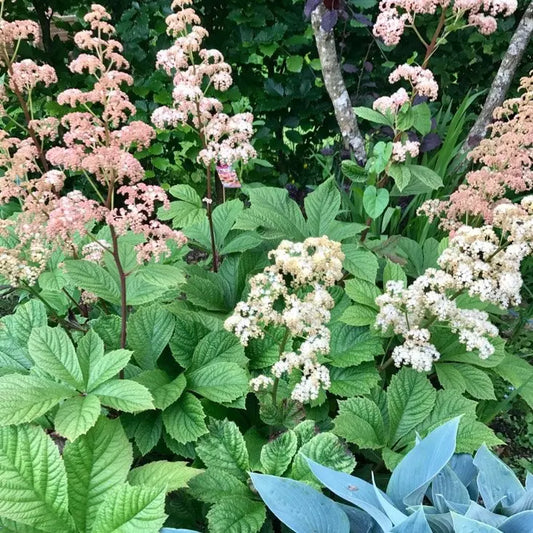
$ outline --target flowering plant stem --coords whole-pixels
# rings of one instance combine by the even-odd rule
[[[280,344],[279,349],[279,355],[280,359],[285,349],[286,344],[290,336],[290,332],[288,328],[286,328],[284,336]],[[272,391],[272,403],[275,407],[277,403],[277,395],[279,383],[279,378],[275,376]]]

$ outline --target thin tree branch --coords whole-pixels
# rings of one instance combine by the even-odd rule
[[[501,106],[505,99],[508,90],[533,33],[533,1],[531,1],[523,15],[511,39],[507,50],[504,56],[497,73],[493,81],[482,109],[475,123],[469,132],[466,139],[461,148],[460,155],[464,154],[479,144],[480,141],[486,136],[488,127],[492,120],[494,111],[497,107]]]
[[[311,20],[321,65],[325,85],[333,105],[336,118],[343,140],[345,148],[351,150],[359,162],[364,163],[366,159],[366,152],[364,146],[364,140],[358,127],[357,121],[348,92],[345,85],[337,55],[333,30],[326,32],[321,26],[322,18],[326,10],[325,6],[321,3],[312,13]]]

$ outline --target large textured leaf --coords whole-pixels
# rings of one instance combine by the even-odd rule
[[[200,340],[193,353],[190,368],[191,372],[192,371],[214,362],[232,362],[242,366],[246,363],[247,359],[244,354],[244,348],[240,343],[238,338],[234,335],[226,331],[215,331],[208,334]]]
[[[100,385],[92,391],[101,401],[105,405],[118,410],[128,412],[135,412],[147,410],[154,408],[152,396],[146,387],[131,380],[111,380]]]
[[[209,426],[209,435],[203,438],[198,445],[196,451],[206,466],[227,471],[233,474],[239,478],[246,478],[246,472],[249,468],[249,457],[245,441],[236,424],[227,420],[217,420],[211,419]]]
[[[132,352],[128,350],[118,349],[104,354],[99,351],[97,353],[93,352],[88,362],[87,392],[91,392],[100,385],[117,376],[122,369],[126,366],[131,358]]]
[[[266,517],[265,506],[261,503],[247,498],[237,497],[228,497],[217,503],[212,507],[207,515],[209,526],[209,531],[213,533],[255,533],[259,531]]]
[[[168,343],[174,331],[175,321],[173,315],[163,307],[158,305],[152,305],[147,307],[142,307],[132,314],[128,320],[128,332],[127,336],[129,348],[133,350],[133,357],[140,367],[144,369],[151,369],[155,368],[156,362],[159,357]]]
[[[212,401],[219,403],[230,402],[237,399],[248,391],[248,383],[249,381],[247,372],[236,363],[224,362],[214,362],[187,374],[187,382],[190,389],[207,398]]]
[[[64,330],[58,327],[54,328],[46,326],[34,329],[29,338],[28,347],[30,355],[37,367],[55,378],[65,382],[75,388],[82,389],[84,384],[83,376],[74,347],[67,334]]]
[[[391,533],[433,533],[427,522],[423,509],[419,509],[417,512],[411,515],[404,521],[398,525],[395,526],[391,531]]]
[[[78,361],[82,372],[84,385],[84,390],[87,391],[88,387],[90,370],[92,361],[97,360],[103,357],[105,348],[103,339],[96,333],[96,331],[92,328],[78,341],[77,350]]]
[[[155,407],[159,409],[163,410],[170,406],[179,398],[186,388],[187,382],[184,374],[181,374],[173,380],[162,370],[155,369],[155,370],[143,372],[133,379],[142,384],[149,389],[153,397]]]
[[[74,531],[74,524],[68,512],[67,478],[63,462],[61,460],[58,447],[40,428],[32,426],[0,428],[0,516],[52,533],[63,532],[68,533]]]
[[[61,401],[77,394],[74,389],[46,378],[29,375],[10,374],[0,377],[0,425],[20,424],[24,422],[29,422],[44,414]]]
[[[354,443],[363,448],[377,449],[385,445],[385,427],[382,415],[378,406],[371,400],[367,398],[349,398],[351,399],[339,402],[339,413],[335,419],[335,433],[349,441]]]
[[[375,255],[371,252],[354,244],[342,244],[342,250],[345,255],[345,260],[342,265],[352,274],[356,277],[373,283],[375,281],[378,269],[378,261]]]
[[[101,411],[101,407],[99,399],[94,395],[88,395],[86,396],[77,396],[68,399],[59,407],[54,420],[54,425],[56,430],[59,434],[72,441],[76,439],[81,435],[86,433],[96,423]]]
[[[457,533],[497,533],[501,532],[501,530],[473,519],[462,516],[453,512],[451,514],[453,522],[453,531]]]
[[[484,400],[495,400],[494,386],[489,376],[485,370],[476,367],[472,365],[467,364],[451,363],[459,372],[462,377],[464,378],[466,386],[466,392],[475,399]]]
[[[504,379],[510,383],[515,387],[522,398],[528,403],[529,407],[533,409],[533,366],[525,360],[514,354],[507,353],[503,361],[494,370]]]
[[[201,501],[209,503],[216,503],[230,495],[237,497],[247,497],[251,495],[250,489],[240,479],[225,471],[211,468],[191,479],[188,483],[192,496]]]
[[[128,480],[131,485],[139,485],[157,488],[168,492],[175,491],[181,488],[186,487],[188,482],[202,471],[188,466],[185,462],[155,461],[134,469],[129,472]]]
[[[260,457],[263,472],[267,474],[275,475],[279,476],[283,474],[291,462],[298,448],[298,442],[296,434],[292,430],[288,430],[262,447]]]
[[[327,234],[331,224],[339,212],[341,197],[336,184],[333,178],[330,178],[321,184],[310,194],[304,199],[305,210],[307,217],[307,224],[310,236],[320,237]]]
[[[504,533],[530,533],[533,529],[533,510],[528,510],[519,513],[509,518],[503,522],[500,526],[500,530]]]
[[[65,260],[67,276],[73,284],[88,291],[113,304],[119,304],[120,300],[120,290],[118,285],[112,276],[102,267],[95,263],[85,260]]]
[[[158,443],[162,435],[163,426],[161,413],[157,413],[153,411],[146,411],[135,415],[123,415],[121,418],[124,428],[129,438],[134,440],[135,443],[142,455],[148,454]]]
[[[383,353],[382,341],[379,337],[372,335],[368,328],[362,327],[355,327],[337,322],[330,327],[331,333],[330,351],[328,356],[333,366],[338,367],[356,366],[363,362],[368,362],[373,361],[376,356]]]
[[[357,366],[342,368],[330,368],[330,374],[331,384],[329,390],[332,394],[343,397],[348,397],[367,394],[375,387],[380,380],[380,376],[374,364],[372,363],[364,363]]]
[[[304,483],[295,480],[260,474],[250,474],[254,486],[267,506],[279,519],[296,533],[348,533],[350,529],[348,518],[337,504],[316,490]]]
[[[200,321],[190,317],[180,315],[176,317],[176,325],[174,333],[170,341],[170,347],[174,357],[180,365],[186,368],[190,365],[194,351],[199,341],[209,333],[209,328]]]
[[[122,533],[157,532],[162,526],[167,516],[164,511],[165,501],[165,491],[157,488],[152,488],[123,484],[112,491],[107,495],[98,512],[93,528],[91,533]]]
[[[412,369],[404,367],[392,378],[387,390],[387,400],[390,430],[389,442],[392,444],[405,435],[426,418],[435,404],[436,394],[435,390],[424,374]]]
[[[68,480],[69,508],[79,531],[95,531],[92,527],[98,511],[114,489],[126,480],[132,460],[132,448],[126,436],[118,419],[112,420],[101,417],[97,423],[87,434],[80,437],[73,443],[67,443],[64,452],[64,459]]]
[[[331,433],[320,433],[314,437],[300,448],[299,452],[294,461],[291,473],[292,478],[308,482],[312,484],[316,484],[314,477],[307,463],[309,459],[340,472],[351,473],[354,468],[356,463],[354,458],[345,445],[339,438]]]
[[[166,429],[172,438],[180,443],[185,444],[196,440],[208,431],[205,421],[205,415],[200,401],[193,395],[189,393],[184,393],[177,401],[163,412],[163,421]]]
[[[387,494],[401,511],[405,511],[408,506],[420,505],[429,484],[448,462],[453,455],[455,448],[457,431],[460,419],[456,418],[439,427],[422,440],[410,451],[393,472],[387,488]]]

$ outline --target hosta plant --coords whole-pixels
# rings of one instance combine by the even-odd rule
[[[378,488],[374,480],[370,483],[362,479],[326,467],[308,458],[307,463],[314,476],[335,495],[335,500],[327,497],[305,483],[262,474],[251,474],[254,486],[270,509],[280,520],[297,533],[312,531],[319,533],[433,533],[526,533],[533,529],[533,487],[529,473],[524,487],[512,471],[483,445],[473,457],[465,454],[454,454],[459,419],[455,418],[440,426],[418,442],[393,471],[385,491]]]

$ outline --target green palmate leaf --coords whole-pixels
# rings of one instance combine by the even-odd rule
[[[373,363],[364,363],[357,366],[353,366],[342,368],[330,368],[330,374],[331,384],[329,390],[332,394],[343,397],[348,397],[367,394],[377,385],[380,380],[380,375]]]
[[[294,55],[292,56],[287,57],[286,61],[287,69],[291,72],[297,73],[301,72],[303,64],[303,57],[301,56]]]
[[[367,398],[351,398],[347,400],[339,402],[339,415],[334,419],[335,427],[335,433],[362,448],[376,449],[384,446],[386,441],[385,428],[381,412],[378,406],[371,400]]]
[[[0,425],[20,424],[25,422],[29,422],[44,414],[63,400],[75,395],[76,391],[70,387],[58,383],[46,378],[29,375],[10,374],[0,377]]]
[[[332,365],[338,367],[345,367],[358,365],[363,362],[373,361],[376,356],[383,353],[382,341],[379,337],[375,336],[365,327],[354,327],[338,322],[330,326],[331,335],[330,350],[328,357],[331,361]]]
[[[218,275],[212,272],[206,271],[204,268],[197,265],[191,265],[187,267],[187,272],[189,276],[187,283],[183,289],[186,294],[189,301],[200,308],[210,311],[220,311],[225,312],[230,310],[226,300],[224,280]]]
[[[239,497],[241,498],[251,496],[251,492],[244,482],[231,474],[225,471],[214,469],[208,469],[208,470],[193,478],[188,483],[192,496],[201,501],[208,503],[216,503],[229,496]]]
[[[190,366],[192,357],[195,349],[200,340],[209,333],[210,329],[199,320],[181,315],[176,316],[176,325],[174,333],[170,341],[170,346],[172,354],[178,363],[186,369]]]
[[[365,107],[355,107],[354,111],[358,117],[365,119],[372,122],[393,127],[392,120],[379,112],[369,108]]]
[[[355,161],[347,160],[343,160],[341,163],[341,170],[344,176],[355,182],[366,182],[367,178],[367,173],[364,167],[358,165]]]
[[[377,312],[374,308],[360,304],[356,304],[349,307],[344,311],[339,320],[342,322],[352,326],[365,326],[374,324]]]
[[[173,219],[173,227],[180,228],[191,225],[201,221],[205,216],[205,211],[200,197],[192,187],[184,184],[172,186],[169,191],[171,195],[183,201],[175,202],[171,202],[169,210],[160,209],[157,216],[162,220],[168,220]]]
[[[174,331],[175,321],[173,315],[163,307],[158,305],[152,305],[148,307],[142,307],[128,318],[127,333],[128,345],[133,351],[133,357],[141,368],[146,369],[150,369],[154,368],[157,360],[168,343]]]
[[[118,419],[112,420],[101,417],[92,429],[72,443],[67,443],[64,452],[64,458],[68,481],[69,509],[79,531],[100,531],[92,528],[98,511],[109,495],[117,486],[125,482],[133,459],[131,446]]]
[[[251,339],[245,350],[246,354],[250,361],[248,366],[252,369],[259,369],[272,366],[279,358],[279,347],[284,335],[284,328],[269,328],[266,335],[263,338]],[[289,340],[285,346],[290,349],[291,343]]]
[[[392,280],[399,281],[403,281],[405,286],[407,285],[407,277],[403,269],[399,264],[395,263],[388,259],[385,266],[383,273],[383,281],[384,287],[388,281]]]
[[[23,524],[19,522],[12,521],[5,518],[0,518],[0,523],[1,531],[7,533],[43,533],[42,529],[35,528],[31,526]]]
[[[98,334],[104,342],[105,348],[111,350],[120,348],[121,319],[116,315],[104,315],[94,320],[90,320],[89,324],[94,331]]]
[[[109,302],[115,304],[119,304],[120,300],[120,290],[118,284],[114,279],[104,268],[97,264],[86,260],[67,260],[65,263],[67,276],[73,284],[88,291]]]
[[[154,411],[146,411],[135,415],[123,415],[121,419],[126,432],[129,438],[134,440],[135,444],[143,456],[148,454],[159,442],[163,432],[162,414]]]
[[[208,432],[205,422],[205,415],[200,401],[193,395],[189,393],[184,393],[177,402],[172,405],[163,412],[163,419],[164,425],[171,437],[180,443],[184,444],[195,441],[201,436]]]
[[[200,340],[193,353],[189,370],[195,370],[214,362],[229,362],[236,363],[240,366],[245,366],[247,359],[244,354],[244,348],[240,343],[238,338],[234,335],[226,331],[215,331],[208,334]]]
[[[74,347],[67,334],[63,329],[45,326],[34,329],[29,338],[28,347],[30,355],[37,367],[52,376],[76,388],[81,389],[84,384],[83,376]]]
[[[463,378],[465,382],[465,389],[468,394],[474,398],[482,400],[487,400],[496,399],[493,384],[487,372],[471,365],[464,364],[452,363],[452,365],[459,373]]]
[[[377,288],[375,284],[359,278],[353,278],[355,279],[348,280],[345,285],[346,294],[355,302],[366,306],[379,311],[379,308],[375,302],[376,298],[381,295],[381,291]]]
[[[382,188],[378,189],[374,186],[366,186],[363,197],[363,205],[366,212],[372,219],[379,217],[384,211],[388,205],[389,201],[389,194],[387,190]]]
[[[298,448],[298,440],[296,435],[293,431],[289,430],[279,436],[265,445],[261,450],[260,459],[263,473],[281,476],[285,472],[292,460]]]
[[[375,255],[368,250],[361,248],[357,245],[351,244],[342,244],[342,250],[345,255],[345,260],[343,265],[354,277],[374,283],[375,281],[378,269],[378,261]]]
[[[459,427],[457,439],[456,452],[472,454],[479,449],[481,445],[485,444],[489,447],[498,446],[505,443],[495,435],[494,431],[481,422],[477,421],[472,418],[465,418],[464,422]]]
[[[0,516],[36,528],[40,531],[55,533],[59,531],[67,533],[75,531],[72,519],[68,512],[67,478],[58,447],[40,428],[32,426],[0,428]]]
[[[448,363],[435,363],[435,368],[439,381],[443,388],[448,389],[452,389],[462,393],[466,391],[467,385],[465,379],[456,365]]]
[[[340,193],[333,178],[330,178],[321,184],[310,194],[304,199],[305,210],[307,217],[307,223],[310,235],[318,237],[328,234],[328,230],[339,212],[341,198]]]
[[[436,347],[441,354],[440,362],[452,362],[472,364],[479,367],[486,368],[497,367],[503,361],[506,356],[504,340],[499,337],[490,340],[494,346],[495,351],[490,357],[483,359],[478,356],[478,351],[467,351],[465,345],[459,342],[456,336],[451,333],[447,330],[441,331],[435,330],[432,334],[432,338]]]
[[[411,108],[414,128],[422,135],[426,135],[430,132],[432,127],[431,120],[431,112],[427,103],[423,103],[415,106]]]
[[[175,290],[187,280],[182,269],[173,265],[151,264],[141,266],[137,266],[135,274],[138,279],[154,287],[159,291],[159,289],[170,290]]]
[[[263,503],[246,498],[236,497],[230,497],[224,499],[212,507],[207,515],[209,526],[209,530],[213,533],[255,533],[259,531],[266,518],[266,511]]]
[[[251,207],[243,211],[235,225],[235,229],[250,230],[258,230],[267,239],[280,239],[285,238],[297,241],[303,241],[307,236],[306,224],[302,214],[297,204],[289,198],[287,190],[268,187],[261,187],[257,188],[247,188],[245,192],[250,196]]]
[[[323,465],[342,472],[351,473],[355,467],[356,462],[353,456],[347,449],[337,436],[331,433],[320,433],[314,437],[302,446],[294,460],[291,472],[291,477],[295,479],[304,481],[315,486],[320,486],[308,465],[306,458],[309,458]]]
[[[504,379],[513,385],[520,395],[528,404],[533,409],[533,367],[525,360],[513,354],[506,354],[504,360],[493,370]]]
[[[389,442],[392,444],[405,435],[425,419],[435,404],[436,396],[435,390],[425,375],[412,369],[404,367],[396,374],[392,378],[387,391],[387,403],[389,415]]]
[[[106,499],[102,504],[96,518],[93,528],[94,533],[112,533],[119,532],[123,533],[154,532],[159,531],[167,516],[164,511],[165,501],[165,491],[157,488],[151,488],[124,484],[107,494]]]
[[[105,349],[103,340],[96,332],[94,329],[90,329],[78,342],[77,349],[77,357],[83,377],[84,390],[87,390],[89,381],[89,375],[92,360],[97,360],[103,357]]]
[[[54,420],[54,425],[57,432],[69,440],[74,441],[81,435],[85,434],[96,423],[101,411],[100,400],[94,395],[90,394],[86,396],[77,396],[68,399],[59,407]]]
[[[412,179],[412,173],[409,166],[404,164],[391,164],[388,169],[388,173],[394,180],[397,189],[401,192],[406,191],[409,184]],[[392,194],[394,197],[394,190]]]
[[[188,466],[185,462],[155,461],[131,470],[128,476],[128,480],[131,485],[139,485],[156,488],[167,492],[171,492],[187,486],[188,481],[203,471]]]
[[[131,306],[135,306],[149,304],[153,302],[164,294],[168,289],[167,287],[160,284],[153,284],[147,283],[141,271],[137,271],[126,277],[126,285],[127,305]]]
[[[104,383],[93,390],[92,393],[97,396],[103,404],[117,410],[128,412],[135,412],[147,410],[154,408],[152,396],[146,387],[131,380],[112,380]]]
[[[432,189],[437,189],[443,186],[443,182],[441,177],[435,172],[427,167],[420,165],[413,165],[409,164],[411,165],[406,165],[409,170],[414,178],[418,180],[425,185]]]
[[[216,403],[229,402],[237,399],[248,391],[248,382],[249,380],[247,372],[236,363],[224,362],[215,362],[200,368],[187,374],[187,382],[190,389]]]
[[[196,450],[199,456],[207,467],[219,469],[226,471],[234,475],[240,479],[246,479],[246,470],[249,470],[249,458],[245,441],[236,424],[227,420],[219,420],[211,419],[209,426],[209,434],[200,441]]]
[[[175,402],[182,394],[186,390],[187,381],[183,373],[176,378],[168,383],[157,388],[151,391],[154,399],[154,404],[156,408],[164,410]]]
[[[96,388],[111,379],[117,376],[122,369],[126,366],[131,358],[132,352],[128,350],[120,349],[92,357],[89,362],[89,373],[87,383],[87,391],[91,392]]]

